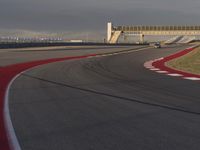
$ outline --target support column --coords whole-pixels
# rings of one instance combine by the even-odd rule
[[[110,21],[107,25],[107,43],[109,43],[112,37],[112,23]]]

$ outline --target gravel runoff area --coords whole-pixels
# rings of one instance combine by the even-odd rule
[[[196,74],[200,74],[200,47],[197,48],[193,51],[188,54],[176,59],[172,60],[168,62],[167,61],[167,66],[175,69],[191,73]]]

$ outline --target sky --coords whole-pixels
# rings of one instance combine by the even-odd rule
[[[55,32],[101,32],[106,30],[106,23],[110,21],[117,25],[191,25],[200,25],[200,0],[0,0],[0,30],[22,30]]]

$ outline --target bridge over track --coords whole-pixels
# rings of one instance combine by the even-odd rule
[[[157,25],[153,26],[141,26],[143,25],[135,26],[113,26],[112,23],[108,23],[107,26],[107,42],[110,43],[117,43],[118,40],[121,34],[128,34],[139,35],[140,37],[140,41],[143,42],[144,40],[144,36],[147,35],[161,35],[182,36],[191,36],[200,35],[200,26],[186,26],[188,25],[182,26],[161,26]]]

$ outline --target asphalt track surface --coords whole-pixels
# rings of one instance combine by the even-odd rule
[[[12,122],[20,145],[23,150],[94,150],[153,150],[157,149],[168,150],[195,150],[200,149],[200,89],[199,82],[185,80],[156,73],[148,70],[143,67],[144,62],[150,60],[171,54],[186,48],[185,46],[175,46],[159,49],[149,49],[116,55],[75,60],[53,63],[34,68],[22,74],[12,85],[9,97],[9,104]],[[1,61],[4,65],[22,61],[53,57],[58,57],[63,54],[68,55],[78,55],[87,53],[98,53],[115,51],[119,51],[127,49],[138,49],[133,47],[108,48],[107,47],[88,50],[78,50],[77,54],[72,50],[62,52],[36,51],[21,51],[20,54],[12,56],[13,51],[2,53],[10,59]],[[14,57],[21,58],[15,60]]]

